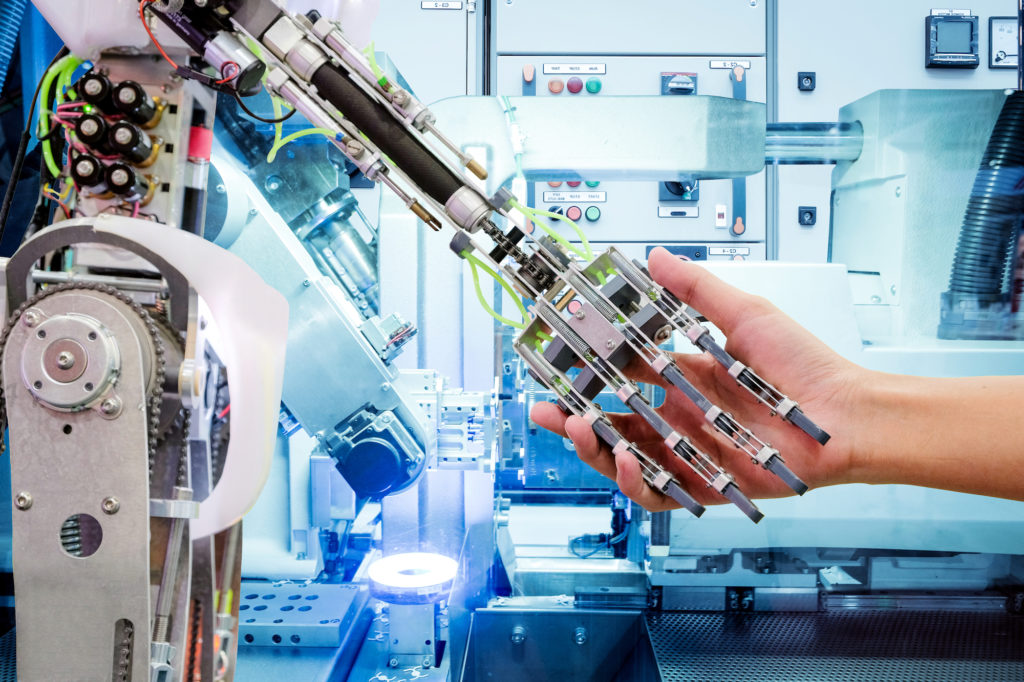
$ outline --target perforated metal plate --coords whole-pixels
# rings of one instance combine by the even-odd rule
[[[17,682],[16,665],[16,636],[15,631],[13,628],[0,638],[0,682]]]
[[[1024,618],[998,613],[860,611],[856,612],[785,614],[655,613],[648,616],[649,634],[663,682],[777,680],[797,681],[856,680],[914,682],[1024,680]]]

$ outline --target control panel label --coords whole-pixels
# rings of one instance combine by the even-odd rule
[[[544,75],[565,74],[606,74],[606,65],[602,63],[589,63],[577,64],[555,63],[550,64],[545,63],[542,70]]]
[[[562,191],[545,191],[543,194],[543,203],[602,203],[607,201],[606,195],[606,191],[588,191],[584,192]]]
[[[695,218],[699,217],[699,210],[697,206],[658,206],[658,218]]]
[[[732,69],[738,66],[746,70],[751,70],[751,60],[710,60],[709,67],[712,69]]]
[[[462,10],[464,2],[459,1],[421,1],[421,9],[430,10]]]
[[[716,256],[732,256],[741,255],[746,256],[750,255],[750,247],[709,247],[708,250],[709,255]]]

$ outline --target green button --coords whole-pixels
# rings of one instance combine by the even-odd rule
[[[601,182],[597,181],[586,181],[585,183],[587,187],[591,188],[595,188],[599,186]]]
[[[586,209],[585,216],[588,221],[593,222],[597,221],[600,217],[601,213],[600,209],[596,206],[591,206]]]
[[[593,94],[597,94],[601,90],[602,86],[601,79],[591,77],[586,82],[586,88],[589,93]]]

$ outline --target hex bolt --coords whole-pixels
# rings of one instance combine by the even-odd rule
[[[520,645],[524,643],[526,639],[526,632],[524,627],[520,625],[516,625],[512,630],[510,636],[510,640],[513,644]]]
[[[15,506],[22,511],[27,510],[33,505],[33,499],[30,493],[26,491],[20,491],[15,497]]]
[[[62,370],[66,370],[72,368],[75,364],[75,355],[69,351],[62,351],[57,355],[56,362],[57,366]]]
[[[103,415],[110,417],[115,416],[120,413],[122,404],[119,398],[113,396],[104,399],[100,405],[100,410]]]
[[[41,323],[42,317],[39,311],[35,309],[29,309],[22,317],[23,324],[27,327],[32,328]]]
[[[116,497],[110,496],[102,500],[101,506],[102,510],[108,515],[112,515],[117,513],[120,507],[120,502]]]
[[[573,636],[573,640],[577,645],[582,646],[587,642],[588,636],[586,628],[582,627],[577,627],[574,631]]]

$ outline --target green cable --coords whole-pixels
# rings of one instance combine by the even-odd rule
[[[281,119],[283,113],[280,101],[277,97],[270,95],[272,103],[274,116],[272,117],[277,121],[274,125],[275,134],[272,149],[279,145],[282,137],[283,125],[281,121],[276,119]]]
[[[45,99],[55,78],[62,75],[67,65],[78,58],[69,54],[57,62],[46,72],[40,91]],[[60,177],[61,170],[54,160],[49,139],[44,139],[41,146],[44,160],[51,175],[55,178]],[[44,120],[48,123],[50,122],[49,103],[44,101],[41,107],[36,136],[40,138],[49,132],[49,124],[44,132],[43,126]],[[78,60],[75,67],[80,64],[82,60]],[[58,86],[58,95],[61,90]]]
[[[549,342],[554,340],[554,337],[541,331],[537,331],[537,336],[541,339]]]
[[[560,214],[544,210],[534,208],[531,209],[534,213],[556,219],[566,223],[575,231],[586,252],[585,258],[589,260],[593,258],[593,252],[588,240],[579,225],[565,216]]]
[[[301,137],[312,134],[320,134],[330,139],[334,139],[336,133],[324,128],[314,127],[295,132],[282,139],[278,139],[271,148],[267,156],[267,162],[272,163],[275,159],[278,152],[287,144]]]
[[[607,282],[606,278],[603,272],[599,270],[595,273],[599,282],[602,286],[606,284]]]
[[[56,94],[56,103],[60,104],[65,101],[64,92],[70,85],[72,76],[74,72],[84,61],[72,55],[67,56],[71,58],[62,70],[58,78],[58,84]]]
[[[519,329],[526,329],[528,316],[526,309],[518,295],[511,286],[492,269],[480,259],[471,253],[463,253],[470,265],[476,294],[480,305],[495,319],[503,324]],[[489,305],[484,296],[481,288],[477,266],[481,268],[500,284],[505,291],[512,297],[523,318],[523,322],[517,322],[501,316]]]
[[[587,251],[581,250],[573,245],[566,239],[547,224],[536,217],[538,213],[549,213],[547,212],[542,212],[519,203],[518,201],[512,200],[509,204],[518,210],[553,239],[566,248],[584,259],[589,259],[593,256],[589,249],[589,243],[584,240]],[[550,212],[550,215],[557,215]]]
[[[389,82],[386,76],[377,64],[375,56],[374,44],[372,41],[363,51],[363,55],[366,57],[372,72],[377,79],[377,83],[386,92],[390,92]]]

